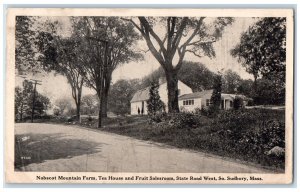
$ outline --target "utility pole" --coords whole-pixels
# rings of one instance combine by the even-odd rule
[[[42,81],[34,79],[30,79],[30,80],[27,81],[29,81],[34,83],[33,97],[32,106],[31,121],[31,123],[33,123],[34,115],[35,100],[36,98],[36,85],[42,85],[42,84],[38,82],[42,82]],[[26,76],[18,75],[20,77],[26,80],[28,79],[27,78]]]
[[[36,87],[37,83],[38,85],[42,85],[41,84],[37,82],[42,82],[40,80],[30,79],[30,80],[34,82],[33,98],[32,105],[31,121],[31,123],[33,123],[34,115],[35,100],[36,98]]]

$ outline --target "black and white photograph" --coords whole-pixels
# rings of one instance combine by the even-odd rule
[[[6,178],[7,182],[28,183],[208,183],[215,184],[228,183],[251,184],[278,183],[285,184],[292,182],[293,129],[293,11],[288,9],[251,10],[141,9],[10,9],[7,20],[7,31],[8,61],[6,81],[7,93],[6,120]]]

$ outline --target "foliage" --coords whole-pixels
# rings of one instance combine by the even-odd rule
[[[240,43],[232,50],[231,49],[231,54],[239,59],[246,68],[247,72],[253,74],[256,80],[260,73],[264,77],[269,78],[276,77],[283,85],[285,81],[286,55],[286,18],[274,17],[268,17],[260,20],[252,26],[244,33],[242,35]]]
[[[81,111],[83,114],[96,115],[98,113],[99,109],[99,99],[98,101],[97,95],[91,94],[87,95],[86,95],[82,97],[82,104]]]
[[[219,109],[217,109],[212,105],[210,105],[210,106],[199,109],[196,109],[194,113],[197,114],[205,116],[211,118],[216,117],[219,112]]]
[[[167,81],[168,97],[168,112],[179,112],[178,99],[178,73],[182,66],[186,54],[191,53],[199,57],[205,56],[214,57],[215,53],[213,47],[213,43],[220,38],[225,27],[233,22],[233,18],[223,18],[219,17],[210,22],[206,22],[206,17],[195,18],[197,17],[166,17],[162,18],[144,17],[138,17],[139,24],[134,21],[135,18],[125,19],[134,25],[144,38],[151,53],[160,64],[164,70]],[[160,26],[165,26],[165,30],[163,33],[163,37],[159,37],[158,33],[154,28]],[[175,64],[174,56],[178,56],[178,60]],[[161,33],[162,29],[160,28],[159,32]]]
[[[214,78],[215,74],[207,68],[204,64],[196,62],[187,61],[183,61],[182,67],[178,73],[178,79],[184,83],[188,86],[195,92],[205,90],[212,89],[213,85],[212,81],[210,80]],[[142,88],[150,86],[152,81],[160,78],[165,76],[164,71],[162,67],[159,67],[159,68],[144,78],[142,80]]]
[[[253,80],[249,79],[245,80],[241,80],[237,88],[237,93],[244,95],[251,98],[252,97],[254,96],[253,84]]]
[[[225,70],[223,77],[222,92],[225,93],[230,93],[232,94],[237,93],[238,89],[240,86],[242,82],[242,80],[240,76],[235,72],[230,69],[226,71]]]
[[[58,107],[54,107],[53,110],[53,115],[56,116],[60,116],[62,114],[62,110]]]
[[[73,37],[78,40],[75,49],[75,51],[83,53],[78,55],[79,63],[82,67],[81,70],[81,74],[84,78],[87,86],[95,90],[99,99],[100,106],[99,111],[100,116],[107,116],[107,98],[111,82],[112,74],[115,69],[122,64],[141,59],[142,55],[133,51],[133,47],[140,38],[139,34],[135,32],[133,25],[125,22],[117,17],[77,17],[72,19],[73,33]],[[99,118],[99,127],[101,127],[101,118]]]
[[[127,80],[121,79],[112,85],[108,95],[108,105],[109,111],[110,111],[118,115],[122,115],[129,114],[130,112],[130,100],[132,99],[133,95],[139,88],[135,87],[139,84],[139,80]]]
[[[259,105],[274,104],[278,105],[279,104],[284,104],[285,102],[285,86],[278,82],[279,79],[275,79],[278,78],[275,76],[273,81],[266,78],[258,79],[257,82],[257,88],[254,95],[254,102]]]
[[[31,117],[32,112],[33,100],[33,95],[34,91],[33,84],[31,81],[25,80],[24,79],[22,88],[18,87],[15,88],[15,120],[18,121],[22,121],[27,118]],[[50,99],[45,96],[41,94],[36,91],[35,95],[34,112],[34,116],[39,116],[44,115],[46,114],[46,110],[49,108],[50,104]]]
[[[165,106],[163,102],[161,101],[159,93],[159,85],[158,83],[154,81],[151,85],[149,91],[149,99],[147,101],[147,105],[148,113],[151,115],[155,115],[157,113],[165,111]]]
[[[56,104],[59,108],[59,114],[63,114],[70,110],[72,107],[72,103],[71,105],[70,99],[66,98],[61,98],[55,101],[55,106]],[[56,113],[58,113],[57,111]]]
[[[19,73],[23,73],[30,69],[32,69],[36,68],[36,56],[35,58],[36,53],[34,44],[35,40],[35,32],[33,28],[34,19],[33,17],[23,16],[16,16],[16,24],[15,37],[16,41],[15,52],[15,59],[16,63],[15,66]]]
[[[81,97],[84,80],[80,72],[81,66],[79,62],[78,56],[83,53],[76,51],[77,41],[75,38],[69,37],[63,37],[58,31],[60,27],[60,23],[57,21],[46,21],[44,23],[45,27],[39,30],[36,39],[37,39],[36,43],[39,53],[39,60],[45,71],[49,71],[53,70],[57,73],[62,75],[66,77],[71,88],[73,98],[76,106],[77,113],[77,118],[79,121],[80,115]]]
[[[243,99],[239,97],[235,97],[233,101],[233,109],[237,110],[243,107]]]

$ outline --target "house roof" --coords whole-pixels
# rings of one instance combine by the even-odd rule
[[[212,94],[213,90],[212,89],[210,90],[206,90],[199,92],[192,93],[188,94],[185,94],[181,96],[178,98],[179,100],[188,99],[197,98],[201,98],[205,95],[208,94]]]
[[[227,94],[221,93],[221,98],[224,99],[233,99],[237,96],[236,95],[232,94]]]
[[[213,92],[213,89],[209,90],[205,90],[200,92],[190,93],[192,94],[186,94],[179,97],[179,100],[190,99],[197,98],[201,98],[205,95],[210,94],[210,96]],[[224,99],[233,99],[237,97],[241,97],[242,99],[246,99],[247,97],[243,95],[229,94],[221,93],[221,98]]]
[[[133,103],[133,102],[146,101],[149,99],[149,93],[150,87],[151,86],[147,87],[136,92],[130,102]],[[162,78],[160,78],[159,81],[159,86],[164,85],[162,84],[166,84],[166,79]],[[179,80],[178,82],[179,82],[183,83]]]
[[[131,102],[145,101],[149,99],[149,93],[150,87],[147,87],[147,88],[137,91],[134,95],[130,102],[133,103]]]

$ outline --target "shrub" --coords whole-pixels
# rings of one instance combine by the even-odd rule
[[[235,97],[235,99],[233,101],[233,107],[236,111],[237,110],[243,107],[243,99],[239,97]]]
[[[165,121],[167,117],[167,113],[163,112],[161,113],[157,113],[150,115],[150,121],[148,122],[153,123],[153,122],[155,123],[159,123],[163,121],[164,119]]]
[[[217,116],[218,113],[219,115],[220,110],[215,108],[216,107],[212,105],[206,108],[198,109],[195,111],[195,114],[200,114],[204,116],[212,118],[213,117]]]
[[[87,120],[90,122],[94,119],[89,115],[88,116]]]

